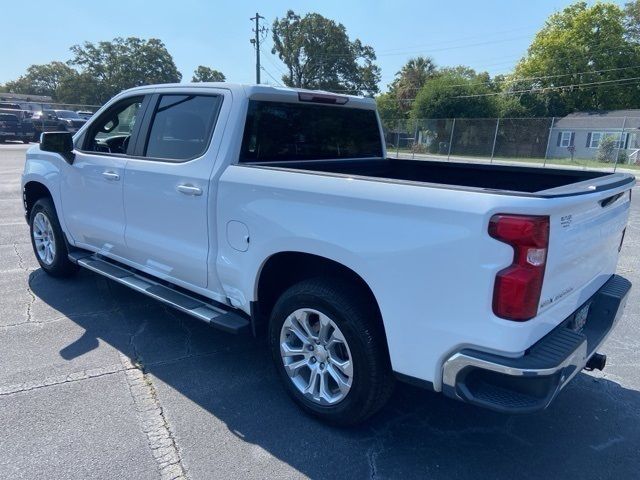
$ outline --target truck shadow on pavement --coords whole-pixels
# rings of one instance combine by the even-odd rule
[[[85,271],[70,280],[53,279],[38,271],[30,274],[30,287],[37,298],[84,329],[84,334],[58,352],[68,363],[99,348],[113,348],[141,365],[151,380],[192,479],[210,477],[213,473],[252,472],[252,476],[273,477],[280,461],[311,478],[565,478],[630,478],[637,475],[637,463],[640,456],[640,394],[605,378],[580,374],[545,412],[527,416],[499,415],[399,383],[390,404],[367,424],[349,430],[328,427],[301,413],[282,390],[264,341],[229,335],[98,276]],[[276,466],[263,471],[265,455],[276,458]]]

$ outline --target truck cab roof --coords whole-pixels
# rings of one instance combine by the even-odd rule
[[[293,102],[306,101],[357,108],[376,109],[376,103],[374,98],[350,95],[320,90],[313,90],[279,86],[248,84],[239,84],[223,82],[199,82],[197,83],[181,83],[149,85],[130,89],[124,92],[128,94],[136,92],[145,93],[167,91],[176,89],[185,90],[197,90],[209,88],[218,88],[230,90],[233,95],[248,98],[253,100]],[[304,100],[305,96],[309,100]]]

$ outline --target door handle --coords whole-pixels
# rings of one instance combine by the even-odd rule
[[[105,179],[112,181],[118,181],[120,178],[120,176],[116,173],[112,171],[106,171],[102,172],[102,174]]]
[[[201,188],[188,184],[182,184],[177,186],[177,190],[182,193],[186,195],[199,196],[203,193]]]

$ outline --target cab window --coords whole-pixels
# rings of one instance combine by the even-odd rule
[[[181,162],[203,155],[209,144],[222,100],[220,95],[188,95],[168,94],[160,95],[151,125],[144,154],[147,157]]]
[[[134,127],[139,119],[140,110],[143,102],[143,97],[132,97],[117,104],[99,117],[92,125],[89,130],[85,143],[84,151],[90,151],[115,154],[126,154]]]

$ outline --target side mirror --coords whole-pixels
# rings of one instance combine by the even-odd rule
[[[59,154],[70,164],[72,164],[75,158],[73,140],[72,135],[68,132],[46,132],[41,134],[40,150]]]

